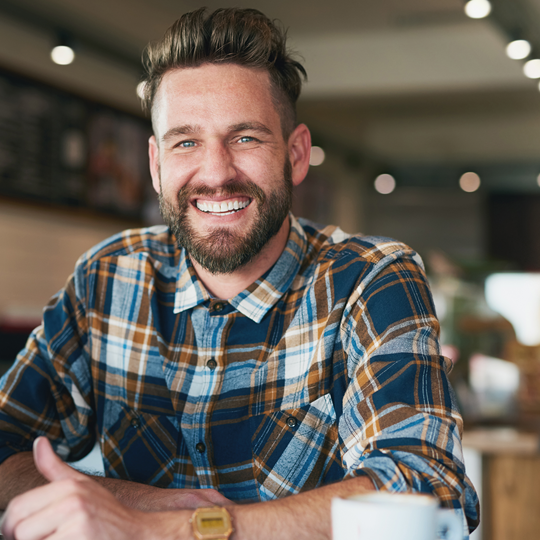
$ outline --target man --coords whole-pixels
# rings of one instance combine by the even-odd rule
[[[2,530],[7,538],[145,538],[173,539],[198,538],[330,538],[330,500],[370,489],[429,492],[468,519],[471,529],[477,522],[476,496],[464,472],[460,443],[461,420],[455,408],[446,375],[448,363],[439,353],[437,322],[425,276],[414,251],[392,240],[347,235],[335,227],[318,228],[289,214],[292,188],[306,177],[311,143],[308,127],[296,123],[294,109],[305,70],[286,53],[284,33],[256,10],[224,9],[208,14],[203,9],[184,15],[146,55],[146,103],[151,111],[154,133],[149,145],[151,173],[167,226],[126,232],[97,246],[78,261],[74,275],[44,311],[44,320],[2,383],[0,397],[0,475],[2,504],[10,502]],[[92,478],[72,470],[57,457],[51,447],[72,461],[83,457],[97,439],[102,449],[106,478]]]

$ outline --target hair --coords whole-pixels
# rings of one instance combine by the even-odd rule
[[[269,73],[271,84],[272,99],[280,116],[283,134],[286,140],[296,126],[296,103],[301,91],[302,81],[308,78],[303,66],[292,57],[286,46],[286,32],[278,21],[272,21],[262,13],[256,9],[222,8],[208,14],[205,7],[185,14],[170,27],[160,41],[148,44],[143,54],[143,65],[145,69],[145,75],[143,79],[143,106],[145,110],[152,112],[155,98],[163,77],[168,71],[179,68],[198,67],[206,63],[217,64],[231,63],[251,68],[265,70]]]

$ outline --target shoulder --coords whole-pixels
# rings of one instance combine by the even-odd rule
[[[105,259],[116,259],[127,257],[136,259],[149,258],[164,264],[170,263],[172,259],[176,258],[178,251],[174,238],[167,227],[163,225],[145,228],[125,230],[104,240],[82,255],[78,261],[78,265],[90,266]]]
[[[308,246],[306,256],[311,265],[332,262],[334,266],[339,261],[355,262],[363,266],[376,267],[384,266],[400,258],[409,259],[423,268],[423,263],[420,257],[414,250],[404,243],[389,237],[363,235],[362,233],[348,234],[335,225],[322,226],[303,219],[299,219],[307,238]]]

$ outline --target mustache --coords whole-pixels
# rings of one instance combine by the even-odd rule
[[[240,182],[238,181],[231,182],[217,188],[213,188],[202,184],[190,186],[185,186],[181,188],[178,194],[178,200],[179,208],[183,208],[187,207],[189,200],[195,197],[215,197],[238,196],[245,196],[255,200],[261,205],[266,201],[266,196],[263,190],[252,181],[248,180]]]

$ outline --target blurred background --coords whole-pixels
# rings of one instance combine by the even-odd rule
[[[318,222],[339,224],[346,231],[395,237],[414,247],[425,262],[441,324],[444,353],[455,363],[452,379],[465,420],[468,458],[488,516],[478,537],[493,538],[536,538],[539,525],[525,509],[533,496],[539,499],[538,487],[516,488],[540,476],[537,456],[540,415],[540,0],[333,0],[265,0],[248,2],[165,0],[0,0],[0,361],[6,370],[39,320],[44,303],[63,286],[79,255],[97,242],[125,228],[161,223],[148,172],[147,141],[152,128],[140,109],[137,87],[141,77],[140,53],[148,41],[159,39],[170,24],[184,12],[206,5],[211,9],[232,5],[256,8],[287,26],[290,44],[303,60],[309,77],[298,106],[299,120],[311,127],[314,146],[309,176],[295,193],[294,212]],[[517,500],[524,517],[517,519],[511,503]]]

